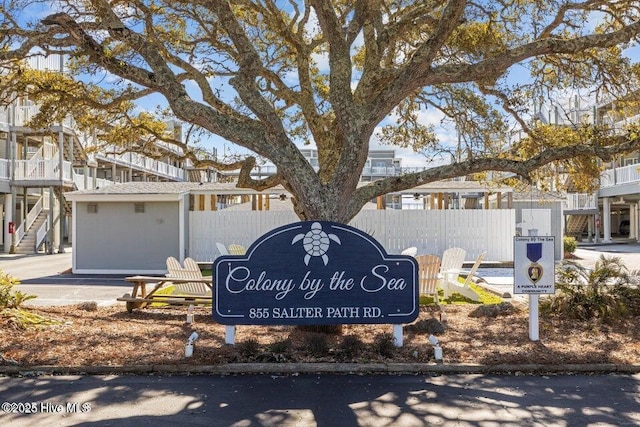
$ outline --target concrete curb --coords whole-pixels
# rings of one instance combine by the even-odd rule
[[[100,366],[33,366],[29,367],[17,366],[0,366],[0,376],[13,376],[34,377],[46,375],[126,375],[170,374],[187,375],[272,374],[290,374],[297,373],[320,374],[504,374],[508,375],[537,374],[603,373],[640,374],[640,365],[598,364],[572,364],[554,365],[532,364],[506,365],[442,364],[407,363],[340,364],[328,363],[293,363],[289,364],[255,363],[234,363],[222,365],[142,365]]]

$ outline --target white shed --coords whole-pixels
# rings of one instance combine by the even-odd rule
[[[73,248],[72,271],[77,274],[164,274],[166,270],[166,258],[172,256],[182,261],[188,255],[189,241],[189,210],[216,210],[216,198],[241,196],[250,197],[255,190],[239,189],[232,183],[162,182],[129,182],[92,190],[85,190],[66,193],[65,198],[72,202],[72,244]],[[268,191],[278,194],[284,191],[280,186]]]

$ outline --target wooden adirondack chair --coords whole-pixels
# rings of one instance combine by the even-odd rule
[[[425,295],[433,297],[436,304],[439,305],[438,286],[439,283],[438,272],[440,268],[441,261],[439,257],[435,255],[420,255],[416,257],[419,267],[419,296]]]
[[[178,260],[173,257],[169,257],[167,260],[167,277],[173,277],[183,279],[200,279],[203,277],[200,269],[197,263],[192,258],[186,258],[184,262],[184,269],[180,264]],[[209,288],[206,284],[197,282],[188,282],[186,283],[174,283],[175,293],[197,296],[210,296],[211,292]]]
[[[231,244],[228,246],[228,250],[229,254],[234,255],[242,255],[246,254],[246,250],[244,246],[236,244]]]

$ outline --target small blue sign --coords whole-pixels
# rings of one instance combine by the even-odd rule
[[[418,264],[412,256],[389,255],[377,241],[366,233],[344,224],[322,221],[297,222],[277,228],[261,237],[249,247],[246,254],[241,256],[220,256],[213,264],[214,283],[213,316],[217,322],[227,325],[295,325],[409,323],[418,317]]]

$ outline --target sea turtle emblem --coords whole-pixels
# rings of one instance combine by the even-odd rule
[[[330,245],[330,239],[337,243],[341,244],[339,237],[334,234],[323,231],[322,226],[319,222],[312,223],[310,231],[305,234],[301,233],[293,237],[291,244],[293,245],[302,239],[303,243],[303,246],[307,254],[305,255],[304,260],[305,264],[308,265],[312,257],[321,257],[326,266],[328,263],[328,257],[326,253]]]

